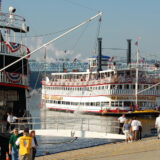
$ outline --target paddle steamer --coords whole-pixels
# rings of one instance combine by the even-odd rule
[[[128,113],[132,111],[138,111],[155,110],[160,104],[160,86],[155,84],[159,82],[160,78],[159,74],[155,72],[156,66],[147,64],[144,62],[131,62],[131,40],[127,40],[128,44],[127,55],[127,62],[125,63],[119,62],[113,59],[115,57],[102,56],[101,52],[102,50],[102,39],[98,38],[99,49],[98,50],[98,56],[93,58],[89,59],[90,68],[85,72],[75,72],[53,73],[42,80],[42,99],[41,106],[51,110],[51,109],[55,110],[78,111],[88,113],[100,113],[98,114],[107,113]],[[151,86],[156,85],[153,87]]]
[[[7,66],[17,61],[18,59],[27,54],[31,52],[29,50],[23,43],[24,39],[23,35],[25,34],[29,31],[29,27],[27,25],[26,27],[26,22],[25,18],[22,17],[15,14],[16,9],[13,7],[9,7],[9,13],[6,13],[0,12],[0,67],[0,119],[2,120],[6,112],[13,112],[14,115],[19,117],[23,116],[26,111],[28,110],[28,106],[29,88],[29,69],[28,58],[25,58],[18,62],[10,66]]]

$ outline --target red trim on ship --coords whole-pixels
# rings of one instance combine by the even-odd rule
[[[130,110],[122,110],[117,109],[113,110],[106,110],[92,111],[83,111],[81,112],[95,113],[104,113],[102,112],[107,113],[119,113],[124,112],[122,113],[126,112],[126,113]],[[47,107],[47,109],[51,110],[55,110],[68,111],[74,112],[76,110],[70,109],[56,108],[54,107],[55,108],[52,107]],[[40,107],[41,108],[43,108],[41,104]]]
[[[24,88],[29,90],[31,88],[28,86],[20,85],[7,83],[0,83],[1,86],[8,86],[13,87]]]

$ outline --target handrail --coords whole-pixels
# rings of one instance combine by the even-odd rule
[[[118,133],[119,125],[118,121],[112,121],[108,120],[107,122],[105,119],[105,124],[104,122],[103,124],[101,119],[97,119],[96,122],[92,122],[92,119],[87,119],[81,118],[68,120],[64,119],[65,120],[56,117],[55,119],[48,121],[50,120],[44,121],[45,120],[40,120],[40,117],[32,117],[34,118],[28,117],[20,117],[19,120],[23,120],[16,123],[11,123],[11,125],[15,125],[17,128],[22,129],[25,127],[36,130],[37,129],[43,129],[43,125],[45,124],[49,127],[45,127],[48,129],[58,129],[56,130],[62,129],[66,130],[69,129],[73,130],[77,130],[81,131],[82,130],[94,132],[105,132],[110,133],[114,132]],[[22,122],[25,120],[27,120],[27,122]],[[35,121],[38,120],[40,121]]]

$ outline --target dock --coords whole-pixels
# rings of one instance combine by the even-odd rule
[[[141,160],[159,160],[160,154],[160,140],[157,139],[157,137],[153,137],[151,138],[145,138],[139,141],[128,143],[124,142],[120,142],[102,145],[94,147],[87,148],[75,150],[64,152],[48,155],[40,157],[37,157],[36,160],[134,160],[132,159]]]

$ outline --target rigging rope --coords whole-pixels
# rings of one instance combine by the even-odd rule
[[[101,24],[102,19],[100,15],[100,17],[98,23],[97,31],[96,36],[95,42],[94,47],[95,45],[94,49],[94,53],[97,54],[97,47],[98,43],[97,40],[99,36],[100,32]]]
[[[87,9],[92,11],[96,11],[97,12],[99,10],[86,6],[81,4],[74,1],[74,2],[70,0],[62,0],[65,1],[74,5]]]
[[[75,49],[75,48],[77,45],[82,36],[88,27],[89,24],[87,24],[84,29],[83,31],[82,29],[82,31],[74,45],[71,50]]]

